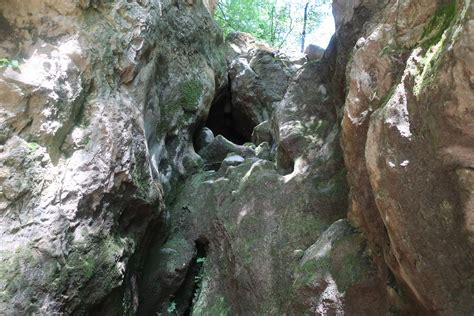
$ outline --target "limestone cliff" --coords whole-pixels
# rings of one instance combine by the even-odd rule
[[[226,41],[211,17],[216,1],[186,0],[120,0],[102,1],[7,0],[0,3],[0,57],[8,58],[0,73],[0,314],[10,315],[190,315],[406,315],[410,314],[469,315],[474,312],[474,117],[473,96],[474,4],[469,0],[367,0],[333,0],[336,33],[327,49],[302,60],[286,56],[243,33],[232,34]]]

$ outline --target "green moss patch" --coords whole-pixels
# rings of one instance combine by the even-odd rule
[[[307,285],[311,285],[318,276],[324,277],[325,274],[329,272],[331,264],[330,257],[322,257],[318,258],[310,259],[301,266],[298,267],[296,271],[299,277],[295,281],[294,288],[298,288]]]
[[[415,79],[415,84],[413,89],[415,96],[419,96],[423,91],[433,83],[440,64],[441,57],[447,46],[448,40],[448,30],[453,24],[456,14],[456,6],[455,1],[451,1],[450,3],[440,7],[425,28],[421,39],[420,48],[425,52],[421,59],[421,69]]]
[[[367,273],[369,263],[367,259],[363,256],[356,253],[352,253],[345,256],[344,257],[340,265],[339,269],[332,269],[333,275],[337,285],[339,291],[344,292],[353,285],[362,280]]]
[[[439,42],[442,38],[443,34],[448,28],[451,24],[456,14],[456,1],[451,1],[447,5],[440,6],[425,28],[422,35],[422,39],[421,46],[426,49],[428,49]]]
[[[144,201],[149,201],[150,184],[151,180],[148,171],[144,168],[148,167],[144,153],[140,153],[142,154],[137,155],[135,162],[133,166],[131,174],[133,183],[137,187],[136,196]]]
[[[22,289],[30,288],[30,281],[24,273],[25,267],[27,267],[32,270],[35,269],[41,270],[39,259],[35,256],[33,249],[24,246],[11,251],[0,251],[0,302],[8,302],[16,292]]]
[[[180,84],[177,90],[179,94],[177,104],[185,111],[190,112],[194,112],[199,109],[200,100],[203,90],[203,84],[198,80],[194,79],[192,80],[186,81]]]

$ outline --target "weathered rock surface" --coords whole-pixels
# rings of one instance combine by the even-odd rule
[[[393,314],[470,315],[474,312],[474,157],[473,96],[474,4],[469,0],[448,1],[334,0],[333,7],[337,31],[326,51],[303,64],[282,55],[244,33],[230,34],[226,44],[210,15],[216,4],[215,0],[7,1],[0,2],[0,55],[19,60],[19,68],[0,68],[0,314],[152,315],[163,314],[228,315],[389,315]]]
[[[304,53],[305,54],[307,59],[310,61],[318,60],[322,58],[324,54],[325,50],[319,46],[318,45],[310,44],[305,48]]]
[[[100,312],[100,304],[107,295],[107,312],[113,314],[131,313],[137,310],[139,270],[146,232],[152,232],[163,213],[163,193],[171,191],[173,183],[188,172],[199,158],[192,149],[192,135],[196,124],[202,120],[217,89],[226,82],[223,40],[207,9],[198,1],[1,1],[0,6],[0,55],[19,60],[19,68],[0,68],[0,146],[0,314],[12,315],[70,313],[84,313],[94,307]]]
[[[295,314],[305,314],[330,315],[342,314],[353,315],[383,315],[387,313],[387,307],[386,296],[380,294],[385,291],[383,282],[377,277],[376,267],[372,265],[365,243],[365,239],[360,233],[356,233],[349,223],[345,220],[339,220],[330,226],[321,236],[318,241],[306,250],[296,270],[293,286],[295,300],[293,308]]]
[[[276,152],[284,153],[268,160],[254,157],[240,158],[238,165],[227,164],[223,155],[238,149],[222,151],[212,147],[213,142],[200,153],[206,161],[212,153],[222,165],[214,171],[199,172],[186,181],[171,206],[170,212],[172,237],[186,242],[188,246],[173,248],[187,257],[187,249],[206,240],[206,261],[196,290],[193,313],[198,314],[258,315],[293,314],[319,310],[301,298],[301,291],[313,297],[337,289],[337,285],[326,283],[307,289],[292,285],[300,278],[299,274],[304,263],[295,253],[304,252],[336,221],[345,217],[347,205],[347,187],[343,165],[329,69],[329,61],[305,64],[290,84],[288,90],[272,115],[272,129],[265,128],[275,142]],[[334,256],[343,261],[347,258],[356,258],[355,268],[364,272],[351,274],[352,267],[342,267],[343,263],[336,267],[339,273],[340,299],[334,303],[338,310],[360,310],[361,299],[344,299],[346,293],[357,293],[356,288],[368,287],[366,293],[378,292],[381,282],[370,259],[362,254],[365,249],[363,239],[358,235],[349,243],[355,247],[343,246]],[[174,294],[158,308],[162,311],[178,301],[180,284],[176,284]],[[384,292],[376,299],[378,311],[389,311]],[[316,277],[322,270],[313,269],[306,272]],[[148,282],[152,284],[167,276],[163,274]],[[163,265],[158,259],[150,259],[155,266]],[[218,135],[214,141],[225,142],[224,138]],[[376,304],[370,305],[364,300],[365,307],[372,309]],[[324,301],[318,309],[327,308]],[[268,142],[263,142],[266,146],[270,150]],[[272,152],[266,152],[270,159]],[[236,148],[248,147],[232,145]],[[230,144],[221,148],[230,148]]]
[[[472,124],[474,120],[472,63],[474,9],[472,1],[406,1],[402,4],[391,2],[366,29],[357,42],[349,65],[347,81],[348,87],[343,120],[343,144],[351,191],[351,210],[349,216],[365,233],[381,266],[387,265],[420,312],[448,315],[467,315],[474,311],[474,287],[473,196],[474,133]],[[348,21],[341,17],[339,27]]]
[[[266,120],[254,127],[251,137],[254,144],[258,146],[259,145],[264,142],[271,144],[273,143],[272,129],[270,120]]]
[[[228,155],[232,153],[241,155],[242,156],[248,158],[255,156],[255,151],[251,148],[241,145],[237,145],[231,142],[219,134],[211,143],[199,151],[199,155],[203,158],[205,163],[205,167],[212,169],[217,166],[217,168],[226,157]]]
[[[297,70],[301,65],[297,62],[283,55],[279,55],[278,52],[265,45],[259,43],[249,35],[244,33],[231,33],[226,41],[227,46],[227,58],[229,65],[230,92],[232,96],[232,115],[238,132],[245,138],[250,140],[253,128],[271,117],[275,105],[283,99],[290,80]]]

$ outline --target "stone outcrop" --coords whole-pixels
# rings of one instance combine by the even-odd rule
[[[250,140],[252,132],[254,127],[270,118],[276,105],[283,99],[291,79],[301,65],[301,61],[290,58],[269,47],[265,44],[260,43],[247,34],[243,33],[231,33],[227,39],[227,59],[229,66],[230,93],[232,97],[231,104],[231,111],[238,133],[244,138]]]
[[[256,126],[253,133],[258,144],[257,135],[268,134],[253,152],[252,145],[236,146],[220,135],[199,152],[206,164],[211,162],[215,170],[198,172],[184,182],[170,206],[170,236],[161,248],[156,248],[146,262],[146,266],[158,267],[145,282],[148,295],[165,298],[154,309],[164,313],[170,305],[180,309],[188,294],[182,290],[197,259],[205,262],[196,275],[197,281],[194,285],[193,314],[220,314],[263,315],[312,313],[330,311],[362,312],[369,310],[388,312],[390,305],[384,291],[384,284],[370,258],[365,239],[344,220],[347,208],[347,187],[339,139],[339,134],[330,66],[333,60],[326,60],[319,63],[308,63],[302,66],[292,79],[281,101],[272,106],[271,120]],[[328,242],[334,245],[334,252],[320,254],[319,248],[327,248]],[[165,283],[166,295],[162,295],[164,289],[152,286],[163,280],[173,280]],[[189,258],[185,269],[181,268],[183,263],[177,258]],[[264,143],[270,151],[260,156]],[[162,259],[170,253],[174,259],[167,261]],[[323,256],[324,264],[319,264],[319,256]]]
[[[8,56],[8,65],[0,69],[0,315],[44,314],[117,315],[193,314],[198,315],[389,315],[393,314],[468,315],[474,313],[473,273],[474,269],[473,90],[474,4],[469,0],[445,1],[333,0],[336,33],[327,49],[302,60],[293,60],[244,33],[232,33],[225,42],[211,15],[217,2],[204,0],[22,1],[7,0],[0,3],[0,57]]]
[[[473,289],[474,254],[473,231],[473,145],[472,68],[474,35],[473,28],[474,10],[471,1],[407,1],[402,4],[391,2],[367,28],[356,42],[347,71],[347,93],[342,124],[344,154],[351,188],[351,204],[349,218],[364,231],[383,270],[386,265],[420,312],[448,315],[466,315],[474,312]],[[341,16],[339,28],[348,22]],[[354,10],[354,14],[364,6],[364,1]]]
[[[1,137],[0,170],[1,177],[0,212],[0,314],[28,314],[83,313],[99,306],[104,299],[122,313],[133,313],[137,308],[140,263],[145,242],[165,216],[163,194],[171,192],[173,184],[201,161],[192,148],[192,137],[196,124],[203,120],[215,93],[226,80],[223,39],[206,8],[199,2],[180,1],[1,1],[0,6],[0,54],[19,61],[19,68],[8,67],[0,70]]]
[[[274,123],[279,134],[274,145],[286,152],[291,152],[290,160],[284,162],[286,169],[280,167],[280,157],[276,156],[277,164],[270,160],[249,157],[237,165],[231,166],[222,165],[218,170],[197,173],[185,182],[170,211],[172,235],[188,245],[181,250],[179,246],[172,249],[185,256],[188,248],[204,240],[206,245],[206,262],[203,268],[203,280],[195,302],[201,311],[229,310],[231,314],[277,314],[291,310],[289,299],[292,295],[291,286],[295,270],[299,265],[300,258],[294,255],[295,251],[304,251],[335,221],[345,216],[347,192],[335,116],[329,114],[320,116],[318,122],[313,120],[314,115],[325,112],[326,103],[318,103],[325,95],[314,96],[305,89],[311,89],[310,84],[301,86],[303,79],[312,78],[312,82],[325,86],[324,63],[319,70],[309,63],[297,76],[301,81],[297,80],[291,84],[286,98],[292,98],[279,104],[279,113],[286,113]],[[149,281],[154,284],[174,270],[168,272]],[[355,281],[350,278],[345,280],[350,288]],[[289,138],[293,139],[299,146],[290,146]],[[154,265],[162,265],[157,257]],[[169,306],[170,300],[161,307]],[[302,111],[293,111],[298,107]],[[329,93],[321,88],[322,93]]]
[[[305,48],[304,53],[305,54],[307,59],[311,61],[316,60],[318,60],[322,58],[325,50],[319,46],[314,44],[310,44]]]

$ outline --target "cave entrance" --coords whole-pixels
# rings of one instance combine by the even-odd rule
[[[227,139],[236,144],[241,145],[252,140],[249,137],[243,134],[239,128],[235,113],[233,113],[232,102],[230,87],[226,87],[216,96],[212,103],[205,126],[209,128],[213,132],[215,136],[220,135],[224,136]]]

